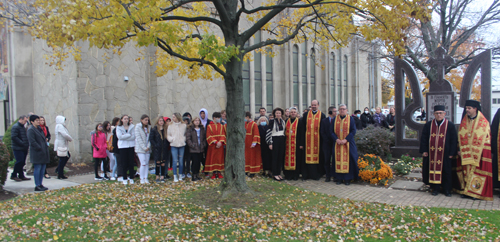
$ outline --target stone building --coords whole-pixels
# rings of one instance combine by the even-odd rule
[[[85,43],[80,43],[82,60],[78,62],[68,57],[63,70],[57,70],[47,64],[46,55],[50,55],[50,49],[43,40],[34,39],[18,28],[13,32],[2,35],[2,51],[6,52],[7,58],[2,63],[5,97],[0,106],[0,137],[8,126],[21,115],[31,112],[45,116],[50,130],[54,129],[56,115],[64,115],[67,119],[67,126],[75,141],[71,143],[72,162],[87,160],[91,157],[90,133],[97,123],[127,114],[138,120],[143,113],[153,118],[159,115],[171,116],[173,112],[189,112],[196,117],[201,108],[207,108],[210,116],[212,112],[226,109],[226,95],[223,80],[189,80],[173,71],[159,78],[155,73],[155,52],[155,47],[139,48],[129,44],[124,47],[121,55],[114,54],[110,50],[91,48]],[[354,38],[348,48],[320,50],[311,43],[296,44],[292,42],[274,48],[275,56],[270,57],[255,52],[251,61],[245,62],[243,67],[245,109],[253,113],[258,113],[260,107],[266,107],[269,113],[275,107],[297,106],[300,111],[310,105],[311,100],[316,99],[320,100],[320,109],[325,112],[330,105],[346,104],[351,113],[358,108],[381,106],[380,63],[376,57],[379,49],[377,45],[366,42],[359,38]],[[261,34],[257,33],[250,43],[263,40]]]

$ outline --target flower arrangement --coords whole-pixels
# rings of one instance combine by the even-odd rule
[[[398,174],[405,175],[411,172],[414,168],[421,167],[422,165],[422,158],[420,157],[414,158],[416,157],[412,157],[407,154],[401,156],[401,157],[393,167],[394,171]]]
[[[373,154],[366,154],[359,157],[358,162],[358,166],[360,170],[359,175],[362,180],[371,183],[369,184],[374,184],[387,185],[389,179],[393,178],[393,174],[392,170],[380,157]]]

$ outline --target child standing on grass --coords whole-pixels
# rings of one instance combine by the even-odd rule
[[[107,151],[106,134],[104,133],[104,129],[102,123],[98,123],[96,126],[95,133],[92,134],[93,157],[95,161],[95,180],[103,180],[103,177],[99,176],[98,171],[98,167],[100,167],[102,161],[104,163],[107,156],[106,149]],[[105,172],[104,178],[105,180],[109,180],[109,179]],[[106,165],[105,163],[104,168]]]

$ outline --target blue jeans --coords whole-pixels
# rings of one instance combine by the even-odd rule
[[[117,170],[117,163],[118,163],[117,159],[116,154],[113,153],[112,155],[113,155],[115,160],[114,165],[111,169],[112,170],[111,175],[111,177],[115,177],[117,173],[116,174]]]
[[[42,185],[42,183],[46,167],[46,164],[34,164],[34,177],[35,185],[38,186]]]
[[[173,170],[173,174],[176,175],[178,174],[177,171],[177,163],[179,163],[179,174],[184,174],[183,173],[184,164],[183,160],[184,150],[185,147],[184,146],[182,147],[171,147],[171,151],[173,164],[172,163]]]
[[[27,154],[28,151],[18,150],[13,150],[14,156],[16,160],[13,171],[12,175],[11,173],[11,178],[17,177],[19,178],[23,178],[25,177],[24,173],[23,168],[25,165]]]

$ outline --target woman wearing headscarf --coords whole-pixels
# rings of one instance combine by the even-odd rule
[[[66,125],[66,118],[62,116],[57,116],[56,119],[55,134],[56,136],[54,144],[54,151],[56,151],[59,158],[59,164],[57,169],[58,173],[58,179],[68,179],[64,174],[64,167],[69,159],[70,157],[70,153],[68,149],[68,142],[71,142],[73,139],[69,134],[68,130],[65,125]]]

